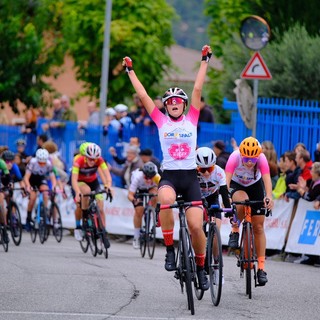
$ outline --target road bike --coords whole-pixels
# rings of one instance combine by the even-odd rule
[[[21,243],[22,235],[22,227],[21,216],[19,208],[17,204],[13,199],[14,190],[15,191],[22,191],[24,194],[24,188],[14,188],[13,186],[9,186],[7,187],[3,187],[1,191],[5,192],[5,197],[7,204],[7,227],[10,231],[12,240],[13,240],[13,243],[17,246]]]
[[[55,198],[58,192],[56,191],[50,191],[50,203],[48,221],[49,219],[49,224],[47,230],[49,236],[50,230],[52,228],[52,232],[57,242],[59,243],[62,241],[63,233],[63,228],[61,214],[59,207],[56,201],[55,202]]]
[[[83,216],[83,225],[82,223],[83,239],[79,242],[83,252],[86,253],[90,247],[91,252],[94,257],[103,253],[106,259],[108,258],[108,248],[110,247],[110,243],[107,236],[107,232],[103,224],[100,210],[95,196],[99,194],[106,194],[106,200],[110,200],[112,203],[112,195],[110,190],[91,191],[87,194],[80,195],[80,198],[89,196],[89,206],[87,212],[88,212],[87,216]],[[80,204],[82,203],[81,198],[80,200]]]
[[[49,193],[51,191],[47,190],[40,190],[34,187],[33,191],[39,191],[38,200],[37,204],[34,211],[34,217],[30,223],[30,230],[31,240],[34,244],[35,243],[38,232],[39,234],[39,239],[41,244],[43,244],[47,239],[49,234],[48,230],[50,226],[48,211],[44,203],[43,193],[45,192]]]
[[[246,288],[246,294],[250,300],[252,297],[252,271],[254,276],[254,287],[260,286],[257,280],[257,262],[256,248],[255,246],[253,229],[251,219],[251,205],[264,205],[264,201],[260,200],[256,201],[247,200],[241,201],[232,201],[232,206],[240,205],[244,206],[244,217],[242,223],[242,230],[240,238],[240,246],[238,252],[236,249],[235,254],[237,258],[237,266],[240,267],[240,277],[243,278],[245,272]],[[240,222],[238,218],[236,209],[235,207],[232,220],[240,225]],[[264,211],[266,216],[271,215],[271,211],[263,207],[259,209]]]
[[[206,218],[204,227],[206,231],[207,237],[206,255],[207,271],[209,275],[210,281],[210,287],[211,299],[214,305],[218,306],[220,302],[222,292],[223,276],[223,258],[221,237],[219,229],[216,223],[216,213],[220,212],[226,213],[225,216],[231,215],[232,217],[233,208],[222,208],[218,205],[211,205],[209,209],[206,205],[205,207],[206,212],[205,216]]]
[[[178,248],[176,258],[176,264],[177,268],[175,272],[175,278],[180,281],[181,291],[183,294],[185,288],[187,294],[188,308],[193,316],[195,312],[194,307],[193,289],[193,285],[196,293],[201,290],[200,288],[196,270],[196,266],[195,262],[194,253],[188,229],[187,224],[185,213],[185,208],[192,206],[202,206],[202,201],[198,201],[186,202],[178,195],[176,202],[171,205],[160,205],[158,202],[156,209],[157,217],[160,210],[177,208],[179,211],[179,223],[180,221]]]
[[[134,196],[137,198],[142,198],[144,210],[143,215],[142,224],[140,232],[140,248],[141,256],[144,257],[146,252],[146,248],[148,248],[148,254],[150,259],[152,259],[154,255],[156,242],[156,215],[155,208],[151,204],[151,199],[157,196],[157,194],[147,193],[138,193]]]

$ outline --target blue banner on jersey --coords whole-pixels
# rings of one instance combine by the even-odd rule
[[[306,214],[303,224],[298,243],[303,244],[307,244],[314,245],[317,239],[317,238],[320,234],[320,216],[319,211],[307,211]]]

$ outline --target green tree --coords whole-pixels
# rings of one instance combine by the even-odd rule
[[[133,90],[127,77],[123,75],[121,63],[123,57],[130,56],[133,60],[134,66],[141,80],[148,90],[162,79],[163,75],[171,65],[170,57],[165,50],[173,44],[171,20],[175,13],[173,9],[163,0],[154,1],[150,0],[139,1],[133,0],[118,0],[112,2],[112,16],[110,40],[110,59],[108,95],[108,102],[113,104],[124,101],[125,97],[131,96]],[[105,1],[95,0],[64,0],[64,19],[63,23],[65,39],[68,41],[69,51],[75,62],[77,79],[85,82],[85,94],[98,98],[100,89],[101,68],[104,28]]]
[[[41,80],[42,76],[46,76],[50,74],[50,68],[54,65],[60,65],[63,61],[64,53],[62,45],[63,41],[58,31],[60,23],[59,16],[59,7],[54,0],[34,0],[26,1],[20,0],[16,1],[6,0],[2,0],[0,6],[0,102],[8,102],[14,111],[17,112],[16,104],[17,98],[28,106],[39,106],[43,91],[50,90],[49,86]]]

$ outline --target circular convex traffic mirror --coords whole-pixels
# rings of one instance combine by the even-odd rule
[[[267,22],[262,18],[258,16],[250,16],[246,18],[241,22],[240,34],[241,38],[244,45],[248,48],[252,50],[258,51],[265,47],[269,41],[270,35],[270,28]]]

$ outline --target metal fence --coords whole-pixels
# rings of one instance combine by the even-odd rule
[[[320,138],[320,109],[317,102],[260,98],[258,102],[257,123],[257,139],[261,141],[269,140],[274,143],[278,156],[288,150],[292,150],[297,142],[303,142],[312,155]],[[47,133],[58,145],[61,154],[70,168],[74,153],[83,141],[90,141],[98,143],[102,148],[104,158],[108,161],[112,160],[108,150],[110,146],[114,146],[120,155],[122,153],[131,136],[139,136],[141,143],[141,148],[149,148],[153,150],[155,156],[162,160],[157,128],[153,125],[145,128],[142,124],[122,128],[121,133],[111,128],[106,132],[100,127],[89,127],[85,129],[78,129],[77,123],[67,122],[65,128],[51,129]],[[230,139],[234,137],[238,143],[245,137],[251,135],[251,131],[245,127],[238,111],[236,102],[225,99],[223,103],[224,109],[232,111],[231,124],[216,124],[200,123],[198,127],[198,146],[212,146],[212,141],[219,140],[225,141],[227,150],[231,151]],[[12,152],[16,150],[15,141],[19,138],[25,138],[27,142],[27,154],[33,154],[36,149],[36,135],[31,134],[21,135],[19,126],[8,126],[0,125],[0,145],[8,145]],[[43,133],[40,125],[48,120],[39,118],[37,134]]]

